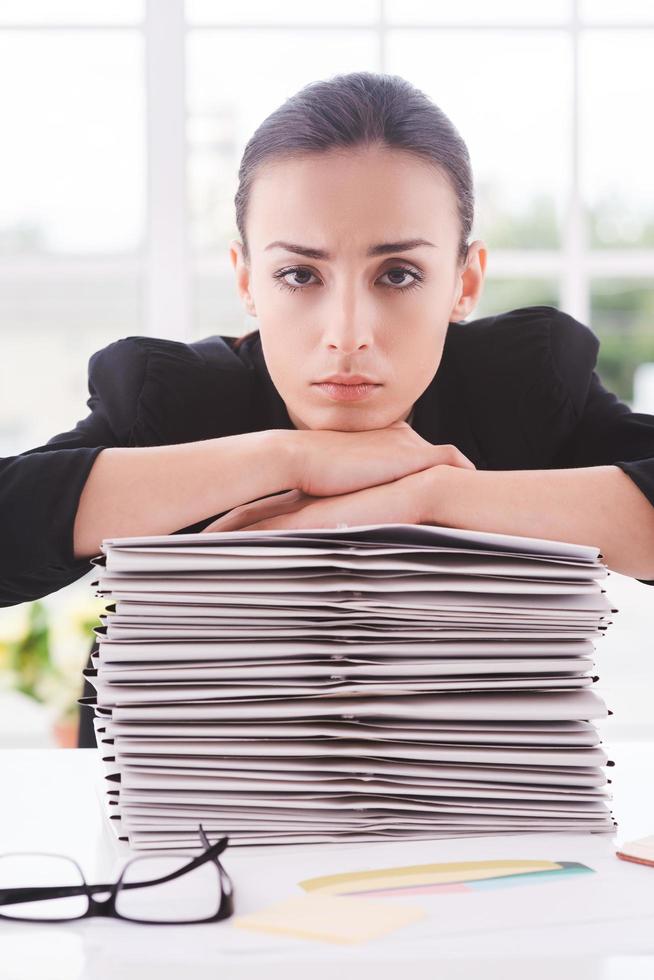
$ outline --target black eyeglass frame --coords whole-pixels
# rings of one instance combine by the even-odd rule
[[[126,862],[118,878],[114,883],[88,884],[77,861],[64,855],[40,852],[11,852],[0,856],[14,856],[18,853],[35,854],[52,857],[63,857],[75,864],[83,882],[78,885],[0,889],[0,909],[3,904],[16,904],[84,894],[88,899],[88,907],[84,915],[53,918],[12,916],[0,914],[0,919],[7,921],[25,921],[56,924],[61,922],[78,921],[95,916],[117,918],[126,921],[152,925],[172,925],[197,924],[222,920],[230,917],[234,910],[232,881],[217,856],[227,848],[229,837],[224,836],[211,845],[201,824],[198,829],[206,850],[175,871],[161,877],[138,882],[124,882],[123,878],[128,867],[146,855],[135,856]],[[200,919],[176,920],[160,920],[138,919],[123,915],[115,909],[118,890],[150,886],[174,879],[195,869],[208,861],[213,861],[218,869],[221,897],[218,909],[214,915]],[[104,901],[94,899],[93,892],[108,892],[109,896]],[[180,852],[164,852],[163,857],[188,857]]]

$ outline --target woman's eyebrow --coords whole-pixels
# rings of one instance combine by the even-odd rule
[[[409,250],[424,246],[437,248],[438,246],[422,238],[415,238],[402,241],[381,243],[369,247],[366,253],[367,257],[371,257]],[[330,253],[324,250],[282,241],[274,241],[265,247],[265,252],[274,248],[279,248],[314,259],[330,261],[332,257]]]

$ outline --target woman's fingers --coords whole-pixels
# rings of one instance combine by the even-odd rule
[[[293,489],[280,494],[270,496],[235,507],[230,512],[208,526],[201,533],[238,530],[248,525],[283,514],[296,509],[311,498],[299,490]]]
[[[454,445],[450,444],[441,444],[435,448],[439,453],[438,463],[475,470],[476,466]]]
[[[367,525],[372,524],[399,523],[418,524],[420,520],[419,475],[412,474],[400,480],[340,496],[317,498],[303,506],[244,526],[243,530],[293,529]]]
[[[434,445],[424,439],[406,423],[395,423],[387,428],[352,432],[336,430],[298,430],[289,434],[292,449],[294,484],[312,497],[335,496],[395,481],[441,464],[475,470],[474,464],[456,446],[448,444]]]

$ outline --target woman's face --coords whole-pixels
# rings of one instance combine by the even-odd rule
[[[232,241],[229,254],[236,271],[238,289],[248,312],[257,317],[265,360],[272,379],[286,405],[291,420],[297,428],[355,431],[383,428],[408,417],[413,405],[438,370],[449,321],[463,320],[474,308],[482,285],[487,255],[482,241],[471,244],[465,266],[456,262],[459,231],[455,195],[448,183],[434,168],[402,150],[373,147],[323,152],[296,159],[280,160],[261,169],[253,183],[247,217],[249,265],[244,262],[241,243]],[[335,374],[363,375],[375,384],[364,388],[321,386],[317,383]]]

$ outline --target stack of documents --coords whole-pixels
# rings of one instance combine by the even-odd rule
[[[387,524],[343,528],[202,533],[104,539],[95,593],[110,600],[96,632],[100,646],[86,674],[97,695],[80,701],[93,706],[95,729],[107,776],[106,808],[117,836],[137,849],[198,848],[197,822],[214,835],[229,834],[232,845],[429,838],[523,831],[614,832],[604,767],[609,763],[593,721],[610,713],[594,688],[594,641],[607,627],[613,610],[601,583],[608,573],[597,548],[554,541],[423,525]]]

